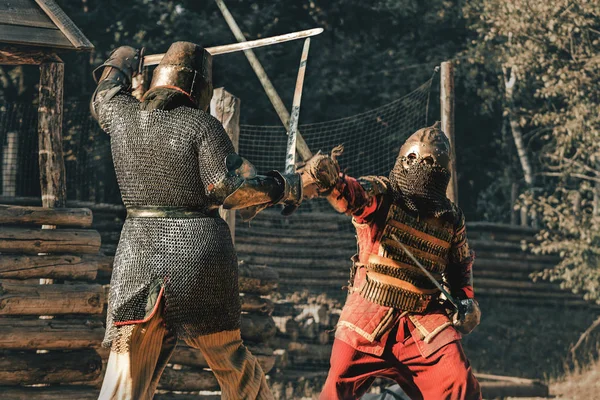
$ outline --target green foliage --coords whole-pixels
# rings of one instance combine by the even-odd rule
[[[600,3],[596,0],[589,0],[540,2],[529,0],[504,1],[500,0],[480,0],[465,6],[465,14],[473,20],[472,27],[479,37],[472,47],[474,58],[500,74],[502,69],[511,68],[516,70],[519,84],[515,96],[520,125],[529,134],[529,155],[535,157],[539,179],[536,188],[522,196],[523,204],[537,210],[544,220],[544,229],[540,236],[541,242],[533,248],[535,252],[560,254],[565,259],[555,268],[536,275],[540,277],[560,281],[564,287],[585,294],[586,298],[600,301],[600,216],[600,195],[596,187],[600,181],[600,75]],[[490,97],[497,98],[498,93],[491,93]]]

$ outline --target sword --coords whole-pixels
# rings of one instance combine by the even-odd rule
[[[323,28],[316,28],[271,37],[231,44],[217,46],[206,48],[204,49],[213,56],[223,54],[256,48],[303,38],[306,38],[317,35],[323,32]],[[164,56],[164,53],[160,54],[147,55],[143,59],[143,66],[158,65]]]
[[[306,38],[304,44],[294,94],[288,133],[287,152],[286,156],[284,174],[294,174],[296,171],[296,153],[297,131],[302,93],[304,79],[310,43],[310,38]],[[284,207],[282,215],[287,216],[293,213],[298,208],[298,204],[291,204]]]
[[[443,287],[433,276],[414,256],[402,243],[398,242],[397,243],[408,256],[422,271],[431,281],[442,293],[458,311],[461,311],[463,307],[454,298],[451,294],[446,291]]]
[[[285,174],[292,174],[296,172],[296,153],[297,131],[299,116],[302,93],[304,79],[310,42],[310,38],[306,38],[304,44],[295,89],[289,126],[288,134],[287,153],[285,163]]]

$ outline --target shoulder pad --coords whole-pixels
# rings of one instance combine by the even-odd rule
[[[388,193],[390,189],[390,182],[388,178],[383,176],[364,176],[357,179],[359,183],[367,193],[371,196],[376,196],[382,194]]]

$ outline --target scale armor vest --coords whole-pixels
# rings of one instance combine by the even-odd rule
[[[99,121],[103,129],[110,135],[113,160],[123,202],[129,208],[149,206],[176,207],[199,210],[200,216],[192,218],[142,218],[128,217],[124,224],[115,257],[110,289],[105,346],[110,346],[117,333],[115,323],[124,323],[142,320],[147,313],[148,299],[157,283],[163,288],[165,301],[164,316],[167,324],[181,339],[240,328],[240,310],[237,260],[227,224],[208,210],[214,207],[207,188],[223,179],[227,172],[225,157],[235,151],[219,121],[203,111],[187,107],[181,107],[170,110],[140,110],[140,103],[130,95],[118,94],[107,102],[98,104]]]
[[[359,293],[365,298],[377,304],[411,312],[424,312],[432,301],[436,300],[441,293],[397,243],[402,243],[429,272],[441,283],[447,266],[452,262],[463,259],[470,254],[466,240],[463,217],[458,232],[464,232],[463,245],[455,245],[460,238],[455,232],[455,224],[445,219],[437,218],[438,223],[426,222],[409,213],[395,201],[390,206],[378,247],[373,248],[366,264],[367,278]],[[390,191],[379,188],[379,192],[386,192],[391,199],[395,197]],[[379,181],[388,182],[384,177],[378,177]],[[369,177],[372,185],[374,177]]]

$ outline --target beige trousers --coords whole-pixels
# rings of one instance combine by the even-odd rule
[[[115,340],[109,358],[99,400],[141,400],[152,399],[157,387],[162,373],[176,345],[177,339],[165,326],[162,316],[162,303],[157,312],[149,321],[140,324],[119,327],[119,338]],[[256,359],[242,343],[239,329],[234,331],[224,331],[187,340],[188,345],[200,350],[214,374],[221,388],[223,400],[272,400],[273,398],[262,370]]]

